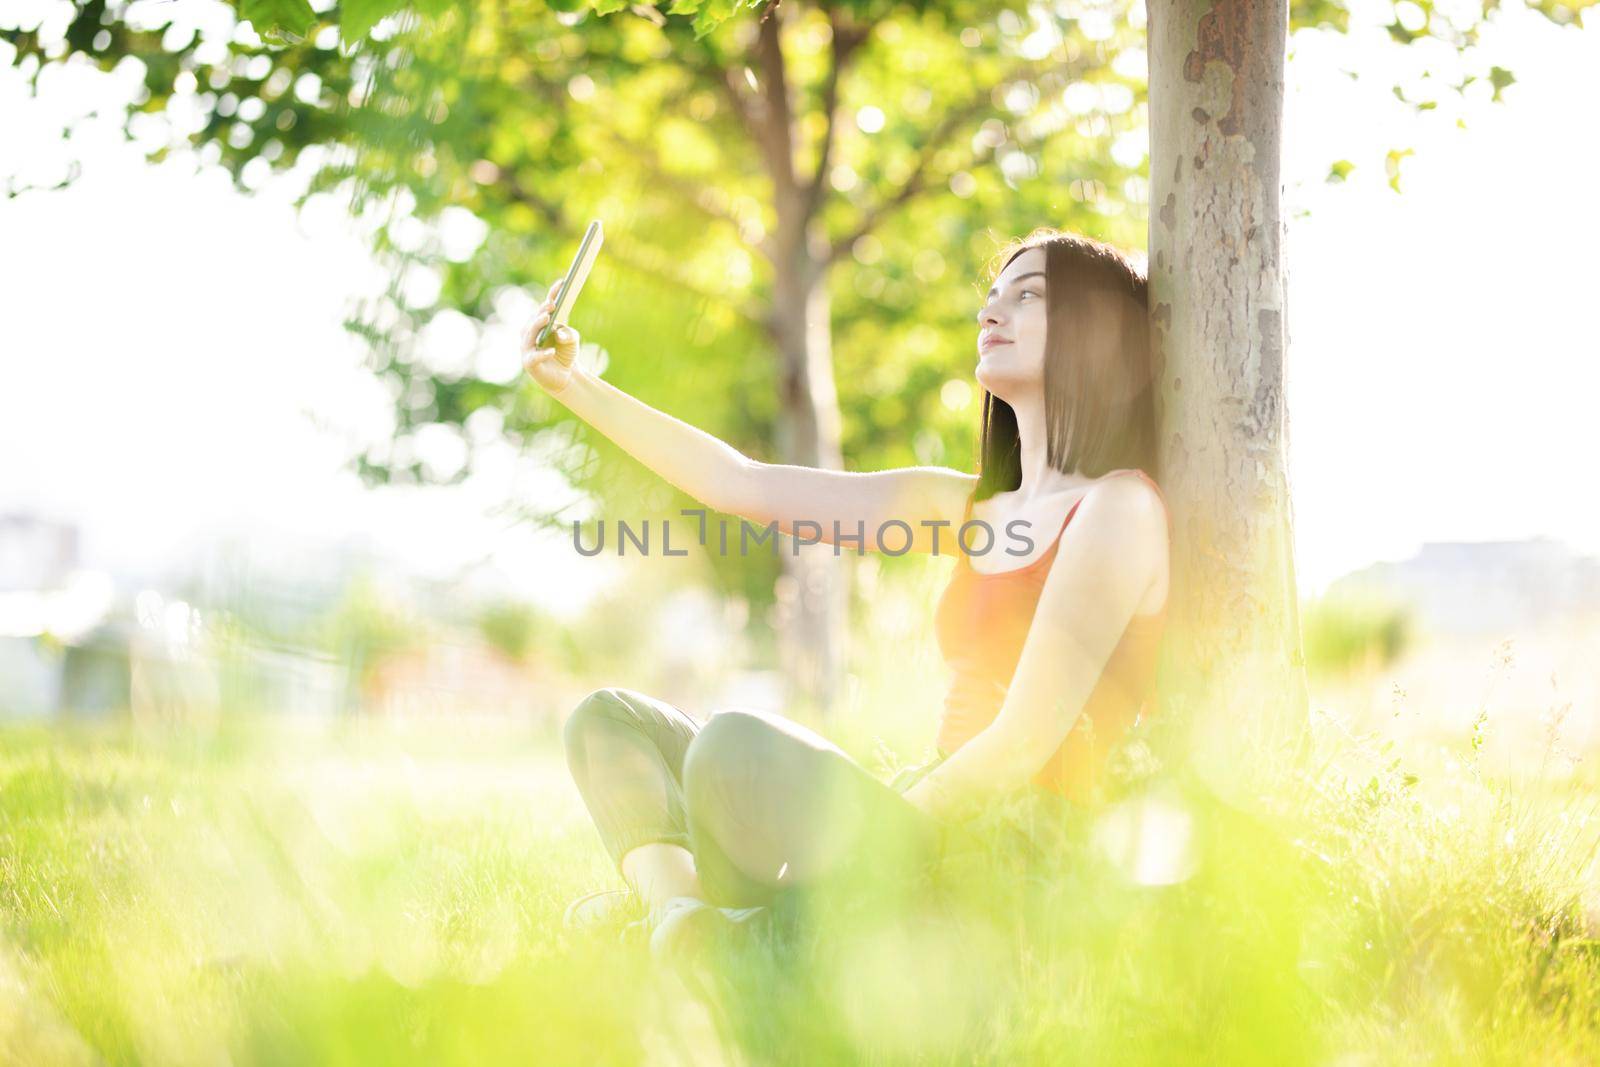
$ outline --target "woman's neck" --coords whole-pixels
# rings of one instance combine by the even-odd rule
[[[1041,497],[1084,487],[1097,479],[1075,474],[1063,473],[1049,462],[1047,430],[1042,394],[1035,392],[1014,402],[1009,401],[1016,416],[1019,437],[1020,485],[1014,492],[1016,500],[1025,505]]]

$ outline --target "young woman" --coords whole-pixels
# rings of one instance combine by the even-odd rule
[[[545,390],[661,476],[710,508],[791,533],[794,520],[871,531],[896,518],[914,530],[912,550],[959,555],[933,619],[941,652],[955,675],[936,732],[936,758],[886,786],[817,733],[780,716],[740,710],[718,711],[701,724],[668,703],[626,688],[597,689],[573,711],[563,730],[569,766],[612,860],[648,912],[652,949],[665,953],[759,915],[785,890],[877,878],[893,883],[914,876],[936,858],[953,818],[987,797],[1020,789],[1044,790],[1079,803],[1091,802],[1103,757],[1145,709],[1167,605],[1169,521],[1154,471],[1153,377],[1144,276],[1123,254],[1099,241],[1041,229],[999,253],[1004,263],[978,314],[976,378],[984,390],[977,475],[933,466],[855,473],[760,462],[576,368],[578,334],[563,326],[551,347],[527,353],[526,368]],[[627,890],[611,890],[575,901],[568,921],[581,921],[627,901]],[[525,336],[536,336],[552,309],[554,288]]]

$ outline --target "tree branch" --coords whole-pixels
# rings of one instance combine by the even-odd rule
[[[747,96],[739,72],[730,66],[706,71],[738,118],[752,142],[759,146],[762,142],[761,133],[755,114],[756,102]]]
[[[743,304],[729,297],[712,293],[675,274],[667,267],[654,265],[618,246],[616,238],[607,237],[608,253],[625,265],[640,273],[688,292],[700,299],[730,305],[738,316],[755,329],[767,332],[764,312],[755,304]],[[743,225],[736,216],[714,211],[698,199],[701,189],[684,179],[667,171],[656,153],[627,139],[617,131],[603,123],[587,124],[588,129],[598,129],[619,147],[637,157],[654,178],[672,186],[697,209],[716,219],[733,223],[742,236]],[[537,211],[555,231],[571,239],[579,239],[582,229],[566,220],[559,206],[519,182],[507,171],[503,171],[500,183],[509,195]],[[564,116],[568,115],[566,94],[561,86],[530,75],[523,83],[532,91],[543,96],[557,112]],[[768,236],[756,244],[761,252],[771,258],[772,242]]]
[[[826,125],[813,175],[805,187],[803,201],[803,217],[809,218],[815,213],[823,195],[836,134],[837,110],[839,83],[854,53],[870,36],[871,28],[844,22],[837,10],[829,9],[832,60],[822,94],[822,111],[826,119]]]
[[[710,186],[669,170],[654,147],[627,138],[613,128],[599,123],[589,127],[590,132],[598,130],[616,150],[627,155],[634,163],[642,166],[652,180],[670,189],[689,205],[710,219],[732,225],[742,241],[746,223],[730,211],[720,209],[702,199]],[[770,260],[775,253],[769,236],[764,235],[756,244],[759,251]]]
[[[662,257],[650,255],[652,250],[636,246],[625,237],[608,235],[606,242],[607,257],[639,274],[678,289],[701,301],[730,306],[736,315],[751,328],[764,334],[767,330],[762,309],[754,304],[740,301],[727,295],[709,291],[678,274],[665,264],[651,261]],[[533,209],[557,235],[572,241],[580,240],[583,229],[568,219],[558,204],[525,185],[510,170],[503,170],[497,183],[511,200]]]
[[[762,135],[756,115],[759,101],[749,95],[744,86],[742,75],[744,64],[716,52],[709,37],[702,40],[674,42],[674,56],[686,67],[716,90],[724,99],[752,142],[758,146],[762,146]],[[674,23],[669,23],[669,37],[670,30]]]
[[[898,190],[867,211],[863,220],[853,231],[833,242],[822,267],[830,265],[849,250],[856,241],[870,233],[897,209],[922,191],[930,162],[945,146],[952,136],[971,119],[989,109],[994,88],[1030,73],[1037,75],[1045,70],[1043,64],[1037,61],[1027,61],[1015,65],[1001,77],[977,93],[965,104],[947,111],[944,117],[924,143],[912,173]],[[993,148],[974,154],[968,165],[980,162]]]
[[[798,191],[793,152],[792,110],[788,90],[786,64],[781,45],[782,14],[770,18],[777,8],[770,8],[759,21],[756,54],[764,80],[755,115],[781,205]]]

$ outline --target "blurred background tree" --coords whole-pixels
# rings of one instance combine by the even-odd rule
[[[427,624],[372,576],[364,574],[351,583],[336,606],[319,624],[320,645],[348,666],[349,689],[346,699],[347,710],[353,711],[372,695],[371,690],[379,684],[380,672],[386,662],[424,644],[429,636]]]
[[[525,662],[540,643],[549,624],[542,613],[532,606],[511,600],[487,605],[481,609],[476,620],[478,628],[490,645],[513,661]]]
[[[63,64],[139,68],[144,85],[128,108],[128,136],[156,139],[152,160],[189,144],[203,164],[226,167],[243,191],[304,160],[314,173],[302,199],[337,192],[355,213],[379,213],[375,250],[395,266],[389,293],[351,316],[395,405],[393,440],[352,460],[370,481],[449,483],[467,476],[484,442],[503,438],[548,461],[612,515],[672,514],[687,502],[523,383],[511,339],[547,286],[566,266],[589,218],[605,220],[607,245],[575,318],[611,382],[764,460],[863,469],[922,463],[972,468],[980,393],[971,380],[975,319],[996,247],[1043,224],[1092,234],[1130,248],[1145,247],[1149,161],[1142,3],[782,3],[740,17],[737,2],[676,0],[665,8],[607,0],[546,3],[242,0],[204,33],[182,5],[65,1],[39,22],[0,30],[35,89]],[[774,605],[793,710],[833,703],[846,657],[848,564],[821,546],[799,555],[712,558],[714,580],[760,607]],[[1494,0],[1443,8],[1399,0],[1391,32],[1397,41],[1440,40],[1469,55]],[[1345,28],[1346,5],[1315,0],[1293,4],[1290,27]],[[524,500],[528,520],[558,525],[570,508]],[[1572,22],[1577,2],[1537,4],[1554,22]],[[1503,87],[1512,74],[1494,67],[1443,90],[1460,92],[1477,76]]]

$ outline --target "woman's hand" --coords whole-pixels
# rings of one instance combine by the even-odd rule
[[[558,327],[548,339],[552,347],[534,348],[535,341],[554,311],[556,295],[560,285],[559,279],[551,288],[537,314],[525,331],[522,345],[524,368],[541,387],[552,396],[560,394],[569,384],[574,374],[573,365],[579,350],[580,334],[568,324]]]

